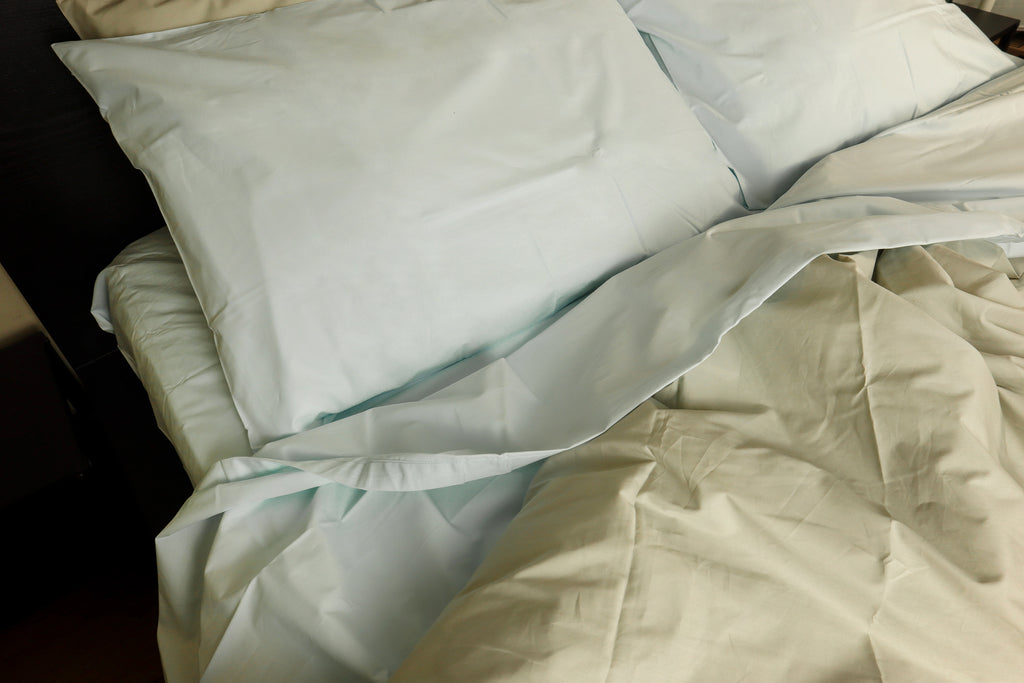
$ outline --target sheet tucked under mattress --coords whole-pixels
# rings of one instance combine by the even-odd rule
[[[1024,657],[1024,300],[1016,274],[1000,249],[982,242],[906,249],[816,260],[728,334],[710,358],[592,442],[549,459],[535,478],[524,508],[470,582],[408,659],[395,680],[696,680],[1020,680]]]

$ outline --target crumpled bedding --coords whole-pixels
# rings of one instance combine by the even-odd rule
[[[158,635],[167,680],[242,681],[306,680],[387,680],[461,584],[457,577],[468,577],[522,501],[524,467],[597,436],[656,391],[706,359],[727,329],[752,312],[816,256],[879,245],[890,248],[970,237],[1022,235],[1022,225],[997,215],[934,212],[901,202],[840,199],[756,216],[762,223],[726,224],[664,251],[616,277],[516,351],[420,401],[382,406],[269,445],[252,456],[219,461],[157,540],[161,606]],[[403,532],[394,520],[408,520],[411,509],[424,511],[423,523]],[[478,480],[494,483],[483,497],[461,488]],[[431,489],[451,490],[455,503],[433,500]],[[796,221],[800,215],[818,215],[822,220]],[[390,515],[392,503],[405,511]]]
[[[725,336],[713,355],[593,441],[548,459],[534,479],[523,508],[484,563],[402,666],[393,681],[514,680],[698,681],[763,680],[1017,681],[1024,670],[1024,299],[1019,278],[1000,248],[977,242],[818,258]]]
[[[927,285],[878,279],[893,255],[923,253],[911,246],[971,239],[1022,240],[1024,183],[995,182],[989,199],[957,200],[964,186],[985,184],[984,167],[968,154],[940,152],[960,145],[952,118],[933,150],[948,167],[940,179],[905,164],[901,169],[929,186],[929,205],[883,196],[861,196],[855,173],[808,175],[807,199],[716,226],[620,273],[547,327],[495,357],[468,360],[451,383],[426,384],[420,397],[377,407],[270,444],[251,456],[219,461],[157,541],[161,603],[159,638],[168,681],[387,680],[483,557],[488,562],[405,665],[404,679],[543,678],[587,679],[587,675],[652,680],[679,678],[699,669],[754,679],[818,678],[827,644],[839,677],[896,678],[966,678],[999,680],[1019,659],[1021,587],[1014,571],[1021,563],[1020,472],[1020,414],[1014,389],[1022,323],[1012,311],[1007,261],[995,246],[956,247],[987,269],[958,276],[943,262]],[[971,308],[957,295],[926,311],[917,305],[928,291],[952,280],[958,292],[997,292],[1001,304],[978,313],[985,335],[937,333],[966,323]],[[713,420],[692,432],[668,395],[633,409],[683,374],[682,398],[699,387],[738,390],[698,411]],[[992,131],[1019,130],[1019,119],[1006,116],[1008,101],[1024,101],[1023,70],[971,105]],[[754,328],[766,300],[768,309],[790,302],[790,315],[750,341],[760,354],[744,361],[728,341],[737,325]],[[663,467],[680,448],[663,432],[664,444],[635,426],[647,411],[660,431],[678,419],[679,444],[716,443],[707,456]],[[632,514],[641,509],[653,523],[644,561],[633,565]],[[544,465],[528,507],[499,535],[521,503],[529,475],[518,469],[578,446]],[[703,360],[729,357],[761,383],[714,377]],[[571,512],[592,497],[604,502],[605,531],[585,528],[588,518]],[[425,513],[424,524],[397,534],[391,504]],[[887,165],[888,143],[858,164],[865,178]],[[829,335],[814,341],[790,334],[819,319],[831,321]],[[832,397],[806,392],[819,372],[847,393]],[[645,441],[639,452],[616,452],[615,438],[632,429]],[[809,451],[789,450],[785,439],[797,424],[813,439]],[[732,401],[748,439],[741,450],[729,435]],[[983,154],[1024,154],[1024,137],[1007,135],[1004,147]],[[549,478],[560,501],[539,523]],[[757,403],[788,384],[790,404]],[[874,269],[865,255],[827,256],[887,248]],[[582,453],[594,460],[594,477],[575,468]],[[514,632],[474,619],[473,613],[492,614]],[[825,266],[820,286],[793,288]],[[775,359],[795,355],[807,361],[788,370]],[[525,600],[503,601],[504,580]],[[904,334],[891,352],[881,334]],[[773,627],[785,619],[798,625],[794,634]],[[479,640],[457,651],[465,630]],[[885,442],[884,424],[904,430]],[[559,490],[560,470],[574,486]],[[679,493],[683,503],[655,501]]]
[[[839,195],[878,196],[896,198],[943,210],[970,211],[992,211],[1024,220],[1024,169],[1019,152],[1022,136],[1019,127],[1006,123],[1019,122],[1024,116],[1024,69],[1016,69],[979,87],[955,101],[927,115],[896,126],[861,144],[837,151],[823,159],[798,180],[773,206],[777,208],[809,203]],[[1024,255],[1024,246],[1009,245],[1016,256]]]

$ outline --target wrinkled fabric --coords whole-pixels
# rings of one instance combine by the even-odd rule
[[[253,455],[244,427],[237,414],[217,352],[215,341],[169,232],[165,227],[128,245],[96,279],[92,312],[100,327],[115,334],[119,348],[147,391],[158,425],[172,443],[194,486],[198,486],[210,469],[222,460]],[[404,390],[381,399],[382,405],[416,401],[510,353],[570,310],[571,305],[557,314],[528,327],[464,361],[447,368]]]
[[[213,524],[195,524],[157,542],[161,568],[159,641],[167,681],[385,681],[467,579],[516,513],[536,467],[525,467],[503,476],[477,480],[460,486],[417,492],[367,492],[340,485],[309,486],[301,483],[289,492],[280,477],[273,478],[274,489],[263,503],[236,506],[220,515]]]
[[[337,484],[284,496],[278,479],[264,480],[277,502],[272,505],[244,505],[226,514],[206,552],[219,559],[206,569],[205,598],[191,605],[165,603],[163,630],[179,631],[191,610],[206,614],[205,632],[225,631],[217,646],[203,655],[211,659],[204,673],[210,680],[269,680],[289,676],[318,681],[340,675],[360,681],[386,678],[472,571],[518,509],[533,470],[529,469],[436,491],[403,493],[361,492]],[[216,358],[212,340],[165,230],[139,241],[119,257],[102,279],[109,284],[109,306],[96,309],[114,321],[120,344],[149,388],[160,422],[178,426],[169,433],[187,439],[177,445],[184,458],[191,444],[199,455],[215,456],[214,440],[236,436],[240,448],[247,448],[242,428],[208,431],[196,428],[217,420],[236,419],[219,369],[203,362],[204,357]],[[190,649],[164,649],[170,675],[190,679],[180,663],[194,661]],[[180,534],[161,555],[178,563],[193,550],[188,544],[204,537]],[[302,578],[317,570],[332,578],[317,582]],[[165,575],[164,590],[187,591]],[[309,657],[310,637],[323,656]],[[331,613],[328,621],[318,616],[322,610]]]
[[[214,337],[234,402],[253,448],[322,423],[472,355],[563,308],[617,271],[726,219],[745,214],[735,178],[707,134],[657,66],[634,27],[614,0],[430,0],[387,9],[370,0],[314,0],[259,14],[145,35],[54,44],[56,53],[92,95],[126,155],[144,172],[180,251]]]
[[[533,482],[523,509],[485,562],[405,663],[393,681],[504,680],[916,680],[1015,681],[1024,669],[1024,340],[1024,298],[1012,281],[1016,276],[999,248],[968,245],[983,264],[944,246],[907,248],[859,257],[818,258],[729,334],[708,360],[646,402],[602,437],[547,460]]]
[[[717,0],[709,3],[686,0],[619,0],[639,29],[650,34],[651,43],[673,81],[737,173],[748,208],[764,209],[781,195],[815,162],[837,149],[862,141],[889,127],[927,113],[1022,62],[996,48],[958,8],[940,0],[859,0],[850,3],[833,0]]]
[[[56,0],[65,17],[81,38],[86,39],[133,35],[182,27],[227,18],[263,12],[301,2],[306,0]]]
[[[618,276],[508,356],[419,401],[380,407],[265,448],[254,457],[220,460],[156,542],[161,578],[160,644],[169,681],[275,680],[276,662],[303,663],[288,676],[295,681],[333,678],[385,680],[461,584],[452,577],[467,576],[517,509],[527,480],[518,469],[600,434],[641,401],[706,358],[726,331],[752,312],[805,264],[821,254],[874,243],[896,246],[969,235],[1020,234],[1018,223],[993,215],[924,211],[900,202],[835,201],[818,204],[811,213],[868,215],[846,220],[794,223],[796,210],[785,209],[762,217],[760,227],[727,225],[664,252]],[[460,500],[474,481],[493,478],[494,490],[478,500],[484,511],[467,512],[458,522],[407,535],[401,525],[434,518],[430,496],[410,489],[450,486]],[[403,492],[367,491],[366,511],[393,501],[406,511],[394,516],[346,516],[336,500],[355,496],[352,485],[391,485]],[[702,297],[678,295],[700,266],[708,275]],[[458,564],[457,572],[440,571],[434,562]],[[354,571],[347,560],[369,558]],[[369,613],[377,629],[362,625]],[[885,207],[894,215],[869,215]],[[422,450],[392,456],[414,445]]]
[[[432,533],[409,545],[387,545],[403,558],[392,562],[377,555],[356,574],[345,561],[363,556],[380,539],[409,537],[374,523],[377,515],[343,517],[351,487],[378,490],[359,500],[387,499],[387,491],[463,485],[510,471],[579,445],[608,429],[635,407],[708,357],[726,332],[766,301],[803,267],[824,254],[976,238],[1021,239],[1021,223],[997,212],[952,211],[885,197],[862,198],[827,180],[820,189],[828,199],[780,208],[721,225],[662,252],[615,277],[538,334],[456,382],[429,384],[415,400],[378,407],[275,443],[250,458],[232,458],[214,464],[192,498],[156,541],[162,584],[160,642],[169,680],[259,680],[262,666],[274,681],[278,661],[296,663],[291,680],[386,679],[459,587],[439,566]],[[501,514],[462,514],[454,528],[466,541],[446,548],[447,559],[469,575],[494,538],[480,527]],[[523,487],[496,485],[479,502],[510,517],[521,503]],[[423,631],[402,627],[400,638],[391,637],[387,628],[361,628],[364,608],[373,614],[373,624],[419,624]],[[1024,137],[1010,137],[1001,154],[1023,153]],[[1019,128],[1018,119],[992,117],[992,127]],[[952,203],[962,186],[951,180],[945,185],[945,198]],[[917,346],[907,360],[912,368],[929,357]],[[726,527],[743,526],[726,501]],[[781,342],[777,339],[762,349],[769,360]],[[907,434],[928,438],[912,421]],[[787,564],[783,547],[777,547],[777,564]],[[851,441],[865,435],[849,427]],[[375,542],[360,528],[368,524]],[[747,476],[756,492],[756,473]],[[404,492],[395,501],[418,497]],[[1001,93],[989,92],[990,105]],[[837,419],[846,413],[832,406]],[[575,601],[576,590],[562,597]]]
[[[962,98],[925,117],[898,125],[864,143],[831,154],[816,165],[772,206],[777,207],[798,205],[834,196],[837,188],[842,188],[843,194],[893,197],[945,210],[993,211],[1024,219],[1024,169],[1017,151],[1022,136],[1019,128],[1004,123],[1024,119],[1024,69],[1018,69],[977,88]]]
[[[374,407],[346,418],[267,444],[252,457],[217,462],[179,518],[182,522],[211,512],[209,505],[219,486],[284,467],[304,471],[311,486],[326,480],[368,490],[416,490],[443,487],[504,473],[579,444],[602,432],[655,391],[704,360],[724,333],[757,307],[810,261],[823,254],[977,238],[1021,239],[1024,224],[999,214],[941,212],[886,198],[841,198],[804,206],[790,207],[725,223],[663,251],[612,278],[569,311],[510,352],[423,398]],[[685,340],[668,342],[674,332]]]
[[[161,629],[178,630],[178,614],[187,608],[207,613],[206,629],[228,617],[237,624],[224,632],[223,647],[214,648],[204,675],[239,680],[320,680],[340,675],[353,680],[385,679],[466,579],[518,510],[535,467],[526,467],[502,476],[435,490],[398,493],[359,490],[340,485],[298,492],[289,499],[276,489],[277,504],[244,508],[244,514],[227,515],[206,551],[219,556],[218,566],[230,572],[208,571],[207,595],[202,603],[164,604]],[[217,358],[214,341],[167,229],[143,237],[124,250],[98,278],[93,313],[105,328],[115,333],[122,351],[148,392],[158,423],[170,439],[195,485],[218,460],[248,455],[251,451]],[[164,647],[168,678],[191,678],[192,650],[180,653]],[[184,535],[171,543],[175,562],[188,557],[193,536]],[[299,578],[316,567],[338,580],[338,585]],[[330,665],[307,655],[311,636],[329,656]],[[317,616],[324,604],[336,599],[336,611],[326,623]],[[328,547],[341,564],[333,567],[326,556],[316,557]],[[178,592],[168,571],[162,579],[165,590]],[[317,534],[306,534],[303,521],[322,527]],[[269,660],[257,654],[268,649],[267,642],[275,643]],[[237,598],[237,608],[226,614],[222,606]],[[469,372],[468,368],[451,368],[444,376]],[[311,623],[321,624],[313,637],[306,630]],[[252,669],[239,660],[252,658]],[[380,643],[389,644],[382,657]]]
[[[244,427],[235,410],[217,352],[216,345],[177,250],[166,228],[141,238],[124,249],[97,278],[92,311],[102,328],[115,334],[119,349],[146,389],[158,425],[173,445],[193,485],[198,485],[212,465],[221,459],[252,455]]]

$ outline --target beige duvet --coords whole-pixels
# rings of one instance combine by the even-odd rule
[[[1022,681],[1024,676],[1024,297],[1013,268],[998,248],[981,242],[818,259],[728,334],[710,359],[636,409],[603,436],[547,461],[532,484],[525,507],[478,571],[404,663],[394,681],[798,681],[821,680]]]

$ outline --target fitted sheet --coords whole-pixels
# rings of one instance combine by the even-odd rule
[[[177,249],[168,230],[164,228],[142,238],[125,248],[97,278],[93,299],[93,315],[104,329],[115,334],[119,348],[147,391],[158,425],[172,443],[193,485],[198,485],[210,467],[220,459],[248,455],[252,452],[243,426],[235,408],[222,370],[214,341]]]
[[[96,277],[91,312],[101,328],[115,335],[119,349],[146,389],[158,424],[173,445],[194,487],[198,485],[213,465],[227,459],[253,455],[245,429],[235,408],[212,335],[178,250],[167,228],[160,229],[130,244]],[[573,309],[571,304],[558,313],[496,343],[464,361],[445,368],[407,388],[381,397],[374,404],[383,405],[415,401],[472,373],[514,349]]]

